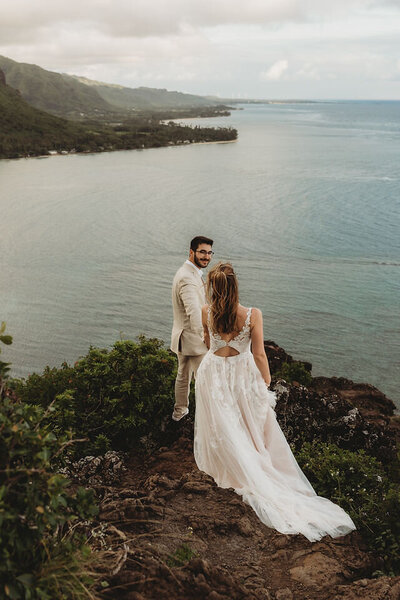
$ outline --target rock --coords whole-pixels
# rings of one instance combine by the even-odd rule
[[[174,458],[174,454],[170,451],[165,451],[167,452],[163,452],[158,455],[158,459],[161,460],[170,460]]]
[[[329,378],[325,377],[315,377],[311,385],[311,388],[320,392],[339,395],[343,399],[348,401],[357,408],[372,411],[379,414],[380,416],[385,415],[389,416],[393,415],[396,405],[379,390],[370,384],[359,383],[355,383],[349,379],[333,377]]]
[[[163,474],[157,474],[151,476],[147,478],[144,484],[146,488],[151,490],[156,488],[161,487],[168,490],[173,490],[179,488],[179,482],[172,480]]]
[[[242,535],[246,536],[250,536],[254,533],[254,529],[250,521],[247,517],[242,517],[236,524],[238,530]]]
[[[283,588],[281,589],[280,589],[275,592],[275,596],[276,600],[292,600],[293,596],[292,591],[288,588]]]
[[[255,565],[246,565],[241,568],[238,571],[239,574],[241,579],[246,582],[251,579],[253,582],[255,578],[256,580],[261,568]]]
[[[204,494],[208,492],[210,488],[209,484],[199,482],[191,481],[185,483],[182,487],[183,490],[196,493],[199,494]]]
[[[336,583],[341,583],[343,580],[342,571],[342,567],[337,560],[320,552],[314,552],[304,558],[300,565],[294,567],[289,570],[290,576],[295,580],[307,586],[312,585],[321,588],[331,586]]]
[[[217,592],[214,590],[207,596],[207,600],[223,600],[225,597],[221,595]]]
[[[302,364],[307,371],[311,372],[312,368],[312,364],[308,362],[298,361],[294,361],[293,357],[287,353],[284,349],[274,342],[270,340],[265,340],[264,345],[265,351],[267,355],[270,369],[272,376],[276,372],[280,370],[285,362],[290,364],[294,362]]]
[[[348,585],[343,585],[338,587],[335,595],[332,596],[332,600],[400,600],[400,577],[392,578],[384,576],[377,579],[363,579],[352,583]]]
[[[200,574],[195,577],[194,581],[194,585],[196,592],[201,594],[202,597],[207,597],[211,591],[211,587],[210,586],[206,581],[204,577],[204,575]]]
[[[246,589],[250,589],[254,590],[259,589],[264,586],[265,582],[264,578],[252,576],[250,579],[246,581],[244,585],[245,585]]]
[[[208,577],[210,574],[210,564],[206,560],[198,558],[197,558],[190,560],[190,569],[195,573],[202,573]]]
[[[281,534],[279,535],[273,539],[273,546],[277,549],[281,549],[287,546],[289,542],[289,536],[283,535],[285,534]]]
[[[262,587],[258,588],[253,591],[254,595],[254,597],[258,600],[271,600],[271,595],[269,591],[265,587]]]
[[[286,561],[288,557],[288,553],[286,550],[280,549],[282,550],[279,550],[270,556],[269,559],[273,561]]]
[[[396,458],[396,439],[394,433],[387,424],[372,423],[364,417],[359,409],[355,407],[342,397],[336,394],[324,394],[311,388],[292,386],[281,380],[270,386],[275,389],[277,396],[276,414],[281,427],[287,439],[298,448],[306,441],[312,441],[316,439],[327,442],[332,442],[342,448],[356,451],[363,449],[386,464]]]
[[[92,456],[87,456],[75,462],[71,462],[65,467],[60,469],[60,473],[65,475],[72,480],[77,482],[94,486],[109,485],[115,484],[120,481],[122,476],[127,470],[124,461],[126,456],[122,453],[114,451],[108,451],[105,455],[96,457]]]
[[[292,555],[292,560],[296,561],[297,559],[306,555],[310,554],[310,550],[306,549],[302,550],[294,551]]]

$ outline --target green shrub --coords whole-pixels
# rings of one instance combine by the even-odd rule
[[[306,386],[310,385],[312,381],[312,377],[311,373],[307,370],[302,362],[295,361],[290,363],[286,362],[282,363],[281,369],[274,374],[275,378],[283,379],[288,383],[298,382],[300,384]]]
[[[361,450],[357,452],[341,449],[335,445],[318,442],[310,443],[306,442],[296,456],[300,466],[318,494],[329,498],[343,508],[351,517],[371,549],[375,550],[382,559],[384,571],[390,574],[400,573],[400,490],[398,485],[390,481],[381,463]]]
[[[176,373],[176,360],[163,346],[162,340],[139,337],[139,343],[128,341],[117,342],[111,350],[91,348],[88,354],[71,367],[64,363],[61,369],[46,369],[42,375],[33,374],[24,382],[14,382],[17,394],[26,402],[38,403],[45,407],[55,401],[51,421],[55,432],[71,431],[75,438],[88,439],[85,443],[74,446],[75,455],[100,454],[112,448],[123,450],[139,446],[145,436],[147,446],[149,436],[156,440],[162,439],[166,420],[170,418],[174,397],[174,384]]]
[[[12,342],[12,336],[4,334],[6,327],[6,326],[5,322],[2,322],[0,326],[0,342],[1,342],[6,345],[10,345]],[[7,377],[10,363],[7,363],[0,360],[0,383],[1,385],[1,380],[3,377],[3,379]],[[0,348],[0,352],[1,354],[1,350]]]
[[[68,487],[68,480],[53,471],[51,461],[69,441],[65,438],[56,439],[49,426],[43,425],[45,414],[41,407],[29,405],[5,397],[0,404],[0,598],[27,599],[81,598],[85,587],[83,569],[73,574],[76,554],[86,551],[82,541],[75,536],[66,534],[67,524],[79,518],[84,519],[91,518],[97,511],[91,492],[79,487],[74,493]],[[59,575],[58,579],[49,576],[56,563]],[[66,588],[62,583],[68,580],[68,572],[73,579]]]
[[[171,567],[179,567],[183,566],[187,563],[193,558],[197,556],[197,553],[193,550],[192,550],[188,544],[182,544],[176,549],[174,553],[169,556],[167,560],[167,565]]]

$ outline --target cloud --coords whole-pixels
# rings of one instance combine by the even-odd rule
[[[280,79],[284,73],[288,68],[288,61],[285,59],[276,61],[267,71],[261,73],[260,79],[264,81],[276,81]]]
[[[294,78],[301,80],[315,80],[317,81],[321,79],[320,71],[317,65],[312,62],[307,62],[295,73]],[[324,76],[329,79],[332,79],[336,77],[328,70],[325,70]]]
[[[263,0],[216,0],[209,2],[201,0],[72,0],[3,0],[0,24],[0,53],[18,61],[34,63],[51,70],[83,75],[95,79],[134,87],[144,85],[207,94],[219,91],[222,96],[239,95],[264,98],[266,82],[274,82],[274,93],[302,97],[314,86],[313,98],[318,96],[326,81],[355,86],[356,81],[368,80],[371,90],[376,89],[384,73],[387,78],[398,78],[399,40],[398,36],[400,0]],[[392,98],[400,93],[394,85],[390,92]],[[338,93],[339,97],[350,97],[343,90]]]
[[[316,0],[248,0],[244,3],[238,0],[216,0],[209,2],[202,0],[113,0],[71,0],[64,2],[53,0],[4,0],[2,4],[2,13],[0,27],[0,38],[3,44],[25,39],[25,42],[39,40],[45,31],[54,31],[66,25],[74,28],[100,32],[108,36],[130,38],[175,35],[185,34],[188,30],[196,30],[221,26],[236,25],[275,26],[287,23],[316,22],[338,18],[362,11],[369,11],[389,7],[393,10],[400,9],[398,0]]]

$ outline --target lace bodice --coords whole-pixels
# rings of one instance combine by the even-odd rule
[[[250,320],[252,307],[250,307],[247,313],[245,322],[239,333],[233,338],[229,340],[223,340],[219,333],[213,333],[210,323],[210,307],[208,310],[208,325],[210,340],[210,350],[213,354],[224,347],[228,346],[234,349],[240,354],[249,351],[251,338],[250,329]]]

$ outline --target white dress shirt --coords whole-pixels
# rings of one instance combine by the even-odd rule
[[[193,262],[188,259],[185,262],[195,268],[201,277],[203,277],[203,273],[202,269],[198,268]]]

